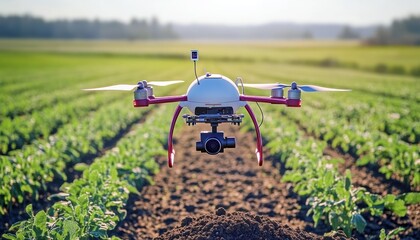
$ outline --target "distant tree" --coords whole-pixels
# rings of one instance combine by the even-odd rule
[[[340,34],[338,36],[339,39],[359,39],[360,37],[360,35],[354,30],[349,26],[344,26]]]
[[[118,21],[107,21],[78,19],[74,20],[62,20],[46,21],[41,18],[26,15],[22,16],[0,16],[0,37],[13,38],[70,38],[74,39],[78,38],[83,39],[150,39],[177,38],[175,33],[170,25],[161,25],[157,18],[153,18],[150,25],[146,20],[141,20],[133,19],[130,23],[126,24]]]
[[[373,44],[381,45],[390,44],[390,35],[389,30],[385,27],[381,26],[377,28],[375,34],[373,38],[367,40],[368,43]]]
[[[420,16],[411,16],[404,19],[398,20],[393,21],[390,27],[386,28],[387,27],[382,27],[378,28],[375,34],[372,38],[367,41],[367,43],[372,44],[378,44],[382,45],[389,44],[414,45],[420,45]]]
[[[311,32],[307,30],[307,31],[304,32],[302,36],[304,40],[305,39],[313,39],[313,34]]]

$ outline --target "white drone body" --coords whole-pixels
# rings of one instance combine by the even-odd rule
[[[205,75],[200,77],[192,82],[189,87],[186,94],[188,100],[179,103],[181,107],[185,107],[189,109],[191,113],[195,113],[197,107],[205,108],[224,107],[231,107],[235,113],[237,109],[246,105],[246,102],[240,100],[240,93],[238,88],[232,80],[224,76],[217,74],[212,74],[208,73]]]

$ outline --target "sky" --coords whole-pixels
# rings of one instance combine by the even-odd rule
[[[411,14],[420,15],[420,0],[291,0],[287,1],[283,0],[208,0],[204,1],[196,0],[64,0],[0,0],[0,15],[19,14],[29,14],[50,19],[65,18],[69,19],[80,18],[128,21],[133,18],[146,19],[157,17],[160,22],[165,23],[192,24],[255,25],[276,22],[317,23],[343,23],[358,26],[377,24],[390,24],[394,18],[403,18]]]

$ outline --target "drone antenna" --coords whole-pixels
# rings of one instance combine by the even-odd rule
[[[195,75],[198,85],[200,85],[200,82],[199,82],[196,70],[196,61],[194,61],[194,71]]]
[[[261,120],[259,126],[260,129],[261,127],[264,122],[264,113],[258,102],[256,102],[257,105],[260,111],[262,119],[261,117]]]
[[[243,82],[241,77],[237,77],[236,80],[236,85],[239,86],[239,81],[241,83],[242,93],[244,96],[244,89]]]
[[[200,85],[200,83],[197,75],[196,68],[196,63],[198,60],[199,59],[198,54],[198,50],[191,50],[191,59],[194,63],[194,71],[195,75],[198,85]]]
[[[239,88],[239,81],[241,84],[242,90],[242,94],[245,95],[244,89],[243,80],[241,77],[237,77],[236,80],[236,84]],[[262,117],[260,123],[259,122],[259,127],[261,127],[264,122],[264,113],[258,102],[256,102],[257,105],[260,111]]]

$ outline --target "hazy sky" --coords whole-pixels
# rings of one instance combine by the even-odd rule
[[[243,25],[285,21],[301,23],[346,23],[354,25],[383,24],[388,24],[395,18],[405,17],[410,14],[420,14],[420,0],[293,0],[257,0],[253,1],[247,0],[208,0],[204,1],[196,0],[76,0],[0,0],[0,14],[19,14],[28,13],[50,19],[63,18],[87,18],[114,19],[126,21],[134,17],[150,19],[154,16],[164,23],[172,22],[185,24],[194,23],[226,24],[231,25]]]

